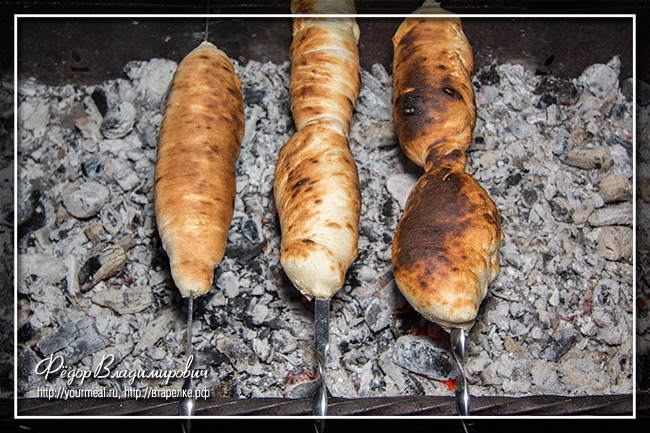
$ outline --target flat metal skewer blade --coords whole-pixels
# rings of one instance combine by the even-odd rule
[[[468,416],[470,412],[470,393],[463,366],[465,356],[466,340],[466,330],[459,328],[453,328],[450,333],[450,337],[453,355],[458,368],[458,373],[455,385],[455,394],[458,414],[462,416]]]
[[[330,303],[329,299],[320,299],[316,298],[315,302],[314,325],[314,338],[318,365],[319,383],[312,399],[312,413],[317,416],[322,417],[327,416],[328,394],[327,387],[325,381],[325,368],[329,345],[329,317]],[[325,418],[314,420],[315,428],[317,433],[322,433],[325,426]]]
[[[194,385],[190,374],[185,380],[182,388],[186,393],[190,393],[192,396],[185,396],[180,402],[179,411],[179,415],[185,417],[182,421],[183,431],[185,433],[190,433],[192,425],[192,420],[191,418],[194,414],[196,401],[194,397]],[[193,310],[194,296],[190,295],[188,299],[187,340],[187,346],[186,350],[187,360],[187,368],[190,369],[193,360],[192,335]]]

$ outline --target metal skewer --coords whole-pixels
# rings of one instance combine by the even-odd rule
[[[321,433],[324,431],[325,423],[325,416],[327,415],[328,395],[324,372],[329,346],[329,315],[330,303],[329,299],[321,299],[315,298],[314,326],[314,336],[319,377],[319,383],[312,399],[312,414],[322,418],[315,419],[314,423],[316,432]]]
[[[450,332],[450,339],[452,348],[453,356],[456,362],[458,369],[458,373],[455,386],[455,392],[458,414],[462,416],[468,416],[470,412],[470,397],[468,384],[463,367],[465,355],[466,341],[466,331],[461,328],[452,328]]]
[[[191,431],[192,423],[191,417],[194,415],[196,402],[194,395],[194,385],[190,374],[185,380],[182,388],[189,396],[186,395],[180,402],[179,411],[179,415],[185,417],[182,421],[183,432],[188,433]],[[188,299],[187,341],[187,346],[186,350],[187,358],[187,368],[190,369],[193,360],[192,341],[192,331],[193,309],[194,297],[192,293]]]
[[[195,412],[196,402],[194,390],[194,385],[190,374],[184,381],[182,389],[186,394],[180,402],[179,407],[179,415],[185,417],[182,421],[183,433],[190,433],[192,425],[192,417]],[[187,360],[187,368],[190,369],[193,361],[192,330],[194,296],[192,292],[188,298],[187,338],[187,346],[186,350]],[[209,0],[206,0],[206,21],[203,41],[208,42],[209,18]]]

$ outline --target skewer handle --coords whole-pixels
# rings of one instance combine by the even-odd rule
[[[190,374],[185,380],[183,384],[183,391],[187,392],[191,392],[191,397],[186,396],[180,401],[179,410],[179,416],[188,417],[182,420],[183,432],[188,433],[190,432],[192,424],[191,418],[195,412],[196,401],[194,397],[194,385]],[[188,363],[187,368],[190,369],[193,358],[192,343],[192,330],[193,312],[194,296],[190,295],[188,299],[187,338],[187,346],[186,351]]]
[[[470,413],[470,396],[468,384],[463,367],[466,345],[466,331],[461,328],[452,328],[450,332],[450,339],[454,358],[457,364],[458,370],[455,387],[455,392],[458,414],[462,416],[468,416]]]
[[[316,416],[323,417],[327,415],[328,395],[327,387],[325,381],[325,366],[329,348],[329,315],[330,303],[329,299],[322,299],[316,298],[315,302],[314,325],[314,336],[319,377],[319,383],[312,399],[312,413]],[[325,420],[323,418],[315,420],[315,427],[317,432],[322,432],[324,429]]]

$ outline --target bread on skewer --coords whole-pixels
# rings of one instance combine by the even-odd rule
[[[292,112],[297,131],[281,149],[275,171],[274,193],[282,230],[281,265],[293,284],[309,299],[315,298],[328,299],[342,287],[347,270],[357,255],[358,227],[361,204],[357,170],[348,142],[350,120],[360,87],[360,75],[357,42],[360,33],[354,18],[323,18],[295,17],[293,23],[293,38],[290,53],[292,63],[290,89]],[[291,9],[294,14],[321,13],[355,13],[353,1],[331,1],[293,0]]]
[[[393,271],[397,285],[410,304],[427,319],[438,324],[448,331],[452,328],[472,329],[479,307],[487,292],[487,286],[499,275],[498,250],[503,237],[498,211],[487,193],[472,176],[465,172],[466,160],[465,151],[471,142],[476,116],[472,83],[473,61],[471,48],[461,29],[460,20],[454,17],[421,17],[417,14],[446,14],[435,2],[427,1],[414,15],[405,19],[393,37],[394,49],[393,75],[394,83],[394,120],[400,144],[407,157],[426,170],[412,190],[397,228],[392,248]]]
[[[244,113],[241,84],[227,55],[208,42],[203,42],[183,59],[174,75],[160,131],[154,181],[155,211],[157,224],[163,247],[169,256],[173,280],[183,297],[200,296],[210,291],[214,269],[222,260],[233,213],[235,197],[235,163],[238,157],[244,130]]]

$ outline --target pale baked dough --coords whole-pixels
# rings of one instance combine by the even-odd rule
[[[361,204],[357,170],[348,142],[350,120],[360,88],[358,48],[359,31],[354,18],[321,18],[295,17],[293,23],[293,39],[290,51],[292,65],[290,88],[292,112],[297,131],[281,150],[275,170],[274,194],[282,231],[281,262],[283,269],[298,290],[310,299],[314,297],[328,299],[342,287],[347,270],[357,255],[358,227]],[[354,13],[354,4],[350,1],[312,1],[292,1],[292,12],[297,14]]]
[[[159,136],[154,182],[154,191],[156,220],[162,244],[169,257],[172,277],[183,297],[203,295],[210,290],[214,269],[222,260],[234,207],[235,193],[235,163],[238,157],[244,130],[244,114],[241,84],[227,55],[210,43],[204,42],[191,52],[181,61],[173,79]]]

